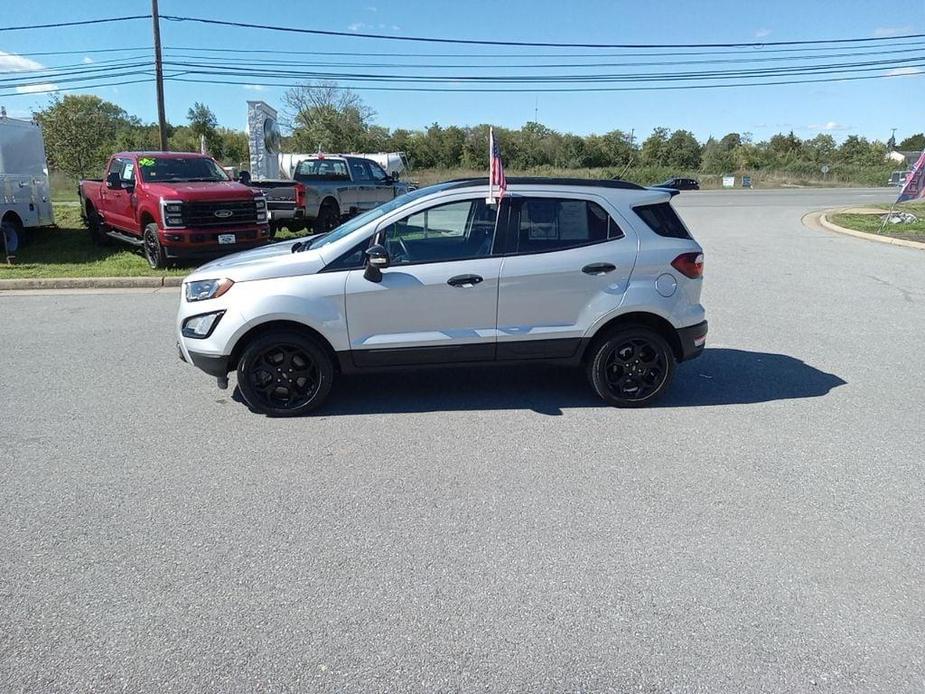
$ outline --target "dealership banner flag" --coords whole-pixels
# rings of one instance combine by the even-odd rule
[[[925,197],[925,149],[923,151],[907,177],[904,185],[896,202],[899,203]]]

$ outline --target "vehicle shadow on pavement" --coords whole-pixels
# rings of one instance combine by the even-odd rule
[[[608,407],[592,390],[582,370],[537,364],[531,365],[474,367],[374,373],[339,378],[328,402],[317,411],[318,416],[482,410],[528,409],[541,414],[555,416],[570,408]],[[758,403],[779,400],[819,397],[846,383],[839,377],[819,370],[787,355],[722,348],[707,348],[700,358],[680,365],[668,393],[652,406],[662,408],[728,405]],[[236,389],[233,398],[241,400]]]
[[[847,384],[842,378],[815,368],[796,358],[784,354],[757,352],[726,348],[707,348],[699,358],[679,366],[672,387],[653,407],[681,407],[750,404],[780,400],[822,397],[837,387]]]

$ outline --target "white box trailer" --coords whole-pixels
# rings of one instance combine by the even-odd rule
[[[54,221],[44,143],[41,129],[35,122],[0,116],[0,227],[3,231],[3,237],[0,241],[0,253],[6,250],[7,254],[14,254],[25,232],[33,228],[53,225]]]

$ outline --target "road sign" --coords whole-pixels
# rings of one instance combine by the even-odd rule
[[[821,167],[821,171],[824,175],[826,174],[830,171],[830,167],[828,165],[824,165]]]

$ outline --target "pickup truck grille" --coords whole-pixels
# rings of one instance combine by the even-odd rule
[[[256,204],[254,200],[246,200],[242,201],[206,202],[184,202],[182,215],[184,226],[190,227],[230,226],[237,225],[256,224],[257,219]]]

